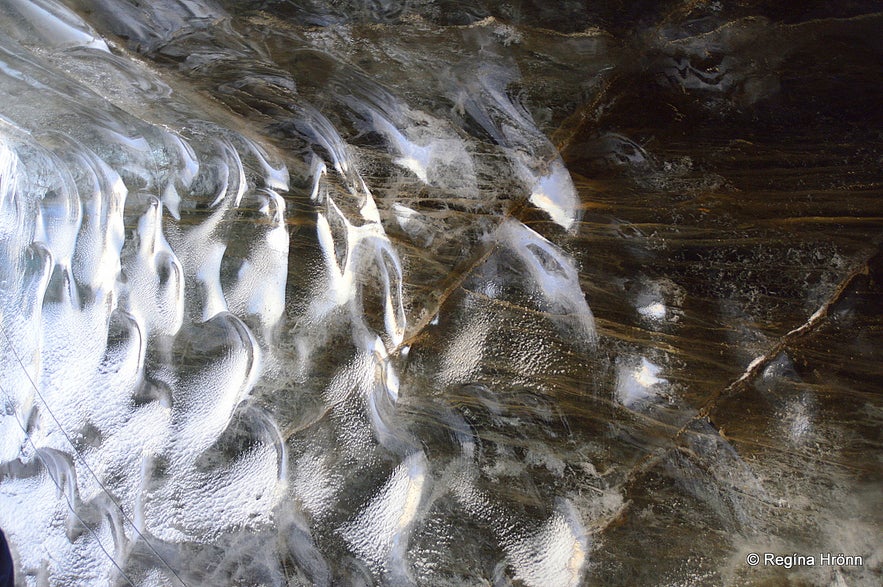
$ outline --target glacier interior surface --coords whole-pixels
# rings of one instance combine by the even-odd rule
[[[883,174],[883,15],[877,2],[476,0],[2,0],[0,10],[0,518],[21,586],[278,586],[879,585],[883,580]],[[813,563],[751,565],[751,553],[816,557]],[[823,565],[822,553],[861,559]]]

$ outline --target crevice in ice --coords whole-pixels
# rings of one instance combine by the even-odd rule
[[[830,309],[834,306],[848,293],[849,289],[858,277],[869,275],[871,256],[847,274],[838,284],[827,300],[802,324],[792,329],[780,338],[765,352],[752,360],[741,375],[724,389],[717,392],[710,397],[700,411],[700,416],[706,416],[720,398],[729,396],[744,390],[744,385],[754,379],[778,356],[789,347],[805,337],[810,335],[827,321]]]
[[[689,446],[691,438],[700,440],[707,435],[712,443],[721,438],[714,427],[711,417],[711,413],[719,400],[744,391],[747,384],[758,376],[782,353],[805,337],[810,336],[827,321],[830,310],[846,295],[856,280],[869,274],[872,255],[843,278],[826,301],[802,324],[794,328],[777,340],[769,350],[753,359],[742,374],[725,388],[713,392],[694,416],[670,436],[669,441],[679,451],[685,451],[684,445]],[[666,452],[655,451],[647,454],[641,458],[626,472],[625,480],[626,485],[647,474],[666,458]],[[768,501],[761,488],[746,493],[743,488],[732,486],[733,491],[752,499],[758,499],[769,507],[778,507],[778,504]],[[630,506],[630,502],[626,502],[617,516],[613,517],[607,526],[614,525]],[[843,466],[818,455],[817,461],[834,466]],[[705,432],[697,430],[697,426],[701,428],[703,424],[709,429]]]

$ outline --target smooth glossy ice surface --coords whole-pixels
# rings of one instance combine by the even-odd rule
[[[0,5],[0,516],[22,585],[478,585],[548,587],[587,585],[880,585],[883,571],[880,429],[883,422],[883,253],[881,15],[873,2],[810,3],[797,9],[778,2],[573,2],[113,0],[8,0]],[[861,556],[862,565],[749,566],[748,553]]]

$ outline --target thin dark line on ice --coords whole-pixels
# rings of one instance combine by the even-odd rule
[[[73,452],[77,455],[85,468],[111,501],[118,509],[122,517],[132,528],[138,536],[148,547],[151,551],[183,586],[188,586],[179,575],[145,537],[126,513],[122,506],[107,489],[76,448],[71,438],[61,425],[44,398],[17,352],[1,321],[0,327],[8,347],[26,376],[35,393],[58,428],[71,446]],[[95,537],[102,549],[129,583],[134,586],[133,582],[128,578],[116,562],[104,548],[97,536]],[[89,528],[76,512],[67,496],[68,504],[75,516]],[[23,431],[36,452],[37,450],[24,427]],[[60,491],[64,492],[53,477],[53,482],[58,486]],[[23,424],[15,417],[21,427]],[[90,531],[94,536],[94,531],[90,527]],[[41,457],[43,463],[45,468],[45,462]]]

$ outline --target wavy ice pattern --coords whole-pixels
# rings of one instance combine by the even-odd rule
[[[83,119],[70,134],[4,123],[3,226],[4,454],[3,526],[17,542],[27,536],[45,547],[18,550],[22,570],[65,585],[139,579],[126,563],[141,542],[153,551],[148,536],[168,543],[210,539],[229,529],[261,527],[283,495],[285,456],[275,424],[266,419],[266,432],[255,430],[253,444],[224,463],[208,465],[199,461],[224,433],[262,373],[265,351],[258,339],[279,321],[284,296],[287,238],[284,232],[284,201],[274,189],[288,188],[272,175],[246,179],[246,167],[263,154],[242,138],[239,149],[215,130],[215,139],[186,138],[141,123],[91,114],[82,101]],[[229,239],[248,237],[251,249],[242,259],[225,254]],[[158,156],[179,167],[172,186],[167,176],[152,176]],[[242,214],[262,223],[237,235],[231,227]],[[198,225],[183,222],[202,200],[208,212]],[[240,265],[228,279],[220,276],[223,261]]]
[[[472,404],[513,435],[519,419],[498,398],[514,393],[540,398],[530,409],[540,435],[553,432],[555,417],[537,380],[564,372],[560,353],[593,353],[595,326],[572,259],[548,239],[515,219],[475,222],[470,246],[486,251],[456,294],[425,308],[408,276],[421,268],[403,259],[400,247],[446,239],[447,225],[429,210],[409,207],[409,173],[429,188],[478,201],[499,199],[478,177],[502,160],[523,188],[522,200],[570,231],[580,218],[576,191],[554,148],[504,88],[518,75],[511,63],[484,69],[464,60],[448,113],[424,111],[341,65],[325,99],[298,89],[297,64],[279,64],[229,27],[229,15],[215,2],[164,1],[147,8],[116,0],[62,3],[55,0],[16,0],[3,5],[0,35],[0,325],[0,394],[0,523],[13,545],[17,571],[27,585],[119,585],[455,584],[463,576],[535,586],[579,584],[591,554],[590,517],[574,492],[549,487],[548,500],[529,509],[496,486],[501,472],[519,459],[481,434]],[[536,330],[520,333],[508,381],[488,371],[506,355],[502,325],[519,320],[512,308],[529,314]],[[120,35],[145,54],[156,49],[196,64],[187,75],[158,71],[117,44]],[[382,199],[372,194],[379,160],[402,175],[401,202],[384,182]],[[530,458],[560,478],[561,466],[525,431]],[[473,132],[458,127],[468,117],[491,137],[482,155]],[[381,140],[370,150],[357,140],[367,133]],[[85,6],[94,17],[89,25],[72,9]],[[404,237],[389,236],[394,226],[404,228]],[[225,109],[199,94],[217,95]]]

